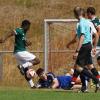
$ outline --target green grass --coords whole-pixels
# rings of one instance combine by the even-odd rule
[[[69,91],[70,92],[66,91],[58,91],[52,90],[54,91],[50,90],[32,90],[28,89],[12,88],[7,88],[3,89],[5,88],[0,88],[0,100],[100,100],[100,92],[96,93],[76,93]]]

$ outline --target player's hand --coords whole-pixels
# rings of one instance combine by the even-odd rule
[[[4,39],[0,39],[0,43],[4,43],[6,41]]]
[[[70,44],[69,43],[65,46],[68,48],[70,48]]]
[[[73,59],[76,60],[78,56],[78,52],[75,52],[73,56]]]
[[[92,51],[92,55],[95,56],[96,54],[96,48],[93,48]]]

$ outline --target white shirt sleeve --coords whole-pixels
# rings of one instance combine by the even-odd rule
[[[97,33],[97,31],[95,27],[92,22],[89,23],[91,30],[91,34],[93,34]]]
[[[78,31],[79,23],[77,23],[76,28],[76,36],[78,34],[77,29]]]
[[[16,36],[17,34],[16,30],[13,30],[13,32]]]

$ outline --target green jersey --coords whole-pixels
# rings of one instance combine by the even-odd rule
[[[92,22],[94,25],[96,29],[100,24],[100,22],[99,18],[96,17],[92,19]],[[100,46],[100,36],[99,39],[97,46]]]
[[[15,53],[22,51],[26,51],[26,50],[25,40],[26,34],[22,28],[16,28],[14,32],[15,32],[15,39],[14,52]]]

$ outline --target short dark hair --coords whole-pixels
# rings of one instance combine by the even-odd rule
[[[44,71],[44,69],[43,68],[39,68],[36,72],[39,77]]]
[[[21,26],[23,27],[27,25],[30,25],[31,24],[29,20],[23,20]]]
[[[87,9],[87,13],[91,13],[93,15],[97,14],[96,13],[96,11],[94,7],[88,7]]]
[[[74,13],[76,16],[80,16],[81,15],[85,16],[85,10],[83,8],[79,7],[75,7],[74,9]]]

